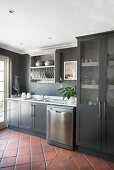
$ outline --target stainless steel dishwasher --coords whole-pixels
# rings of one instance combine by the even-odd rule
[[[75,108],[73,107],[56,106],[48,105],[47,108],[47,139],[47,143],[58,146],[72,150],[73,150],[73,146],[75,137],[75,132],[74,134],[75,128]]]

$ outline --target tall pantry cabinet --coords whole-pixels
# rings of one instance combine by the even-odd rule
[[[109,32],[105,33],[87,36],[81,37],[77,37],[78,45],[78,82],[77,89],[78,97],[76,123],[76,144],[81,147],[94,150],[95,151],[99,151],[103,153],[107,153],[113,155],[114,155],[114,32]]]

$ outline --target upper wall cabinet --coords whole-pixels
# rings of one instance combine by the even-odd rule
[[[30,54],[30,79],[32,82],[45,83],[55,83],[60,81],[60,55],[59,51],[55,50],[50,50],[46,51],[46,50],[38,53],[34,53]]]

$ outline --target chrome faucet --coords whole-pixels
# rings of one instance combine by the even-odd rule
[[[42,97],[43,101],[46,101],[45,97],[44,96],[44,95],[37,94],[40,95]]]

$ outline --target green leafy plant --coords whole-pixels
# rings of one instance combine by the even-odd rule
[[[66,97],[69,101],[70,97],[74,97],[76,94],[76,87],[77,86],[73,87],[68,86],[68,87],[58,89],[57,91],[58,93],[59,94],[63,96],[63,99]]]

